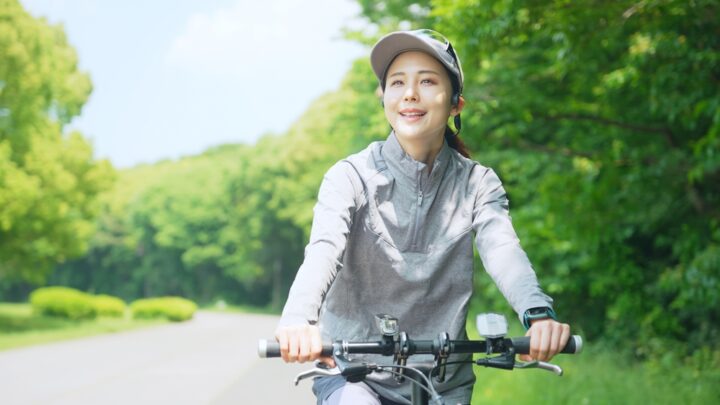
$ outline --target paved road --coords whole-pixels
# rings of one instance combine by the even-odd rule
[[[0,403],[5,405],[26,404],[210,404],[215,405],[238,404],[314,404],[314,398],[307,382],[296,388],[292,382],[294,375],[309,366],[287,365],[276,359],[258,359],[256,352],[258,338],[271,337],[277,318],[270,316],[209,313],[200,311],[192,321],[140,330],[0,352]]]

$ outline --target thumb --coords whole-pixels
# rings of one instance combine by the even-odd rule
[[[321,356],[319,359],[319,361],[325,364],[330,368],[332,368],[336,367],[336,364],[333,357],[329,357]]]

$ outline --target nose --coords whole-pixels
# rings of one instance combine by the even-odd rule
[[[403,100],[406,101],[414,101],[414,102],[418,101],[418,93],[415,85],[408,85],[405,90]]]

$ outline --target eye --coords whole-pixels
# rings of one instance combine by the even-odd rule
[[[428,78],[426,78],[421,80],[421,84],[431,85],[436,84],[435,80]]]
[[[403,84],[402,80],[396,79],[391,81],[390,86],[398,86]]]

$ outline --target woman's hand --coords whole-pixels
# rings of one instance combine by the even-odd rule
[[[520,360],[527,361],[537,360],[544,361],[549,361],[565,347],[570,336],[570,326],[549,318],[547,319],[540,319],[532,321],[530,329],[527,331],[526,336],[530,336],[530,355],[520,355]]]
[[[303,325],[278,327],[275,333],[275,337],[279,344],[282,358],[286,362],[296,362],[303,363],[319,359],[324,363],[331,367],[335,367],[335,361],[330,357],[321,357],[322,345],[322,340],[319,328],[314,325],[305,324]]]

